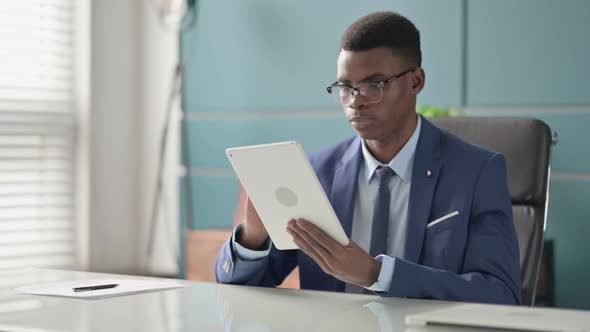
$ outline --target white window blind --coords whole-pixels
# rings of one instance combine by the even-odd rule
[[[75,265],[74,208],[75,169],[74,164],[74,76],[74,0],[0,0],[0,271],[31,266],[57,268],[70,268]]]

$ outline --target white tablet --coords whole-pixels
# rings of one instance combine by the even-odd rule
[[[286,142],[230,148],[225,151],[232,166],[260,217],[274,244],[279,250],[298,249],[287,229],[288,220],[302,218],[313,223],[342,245],[348,244],[348,239],[301,145],[293,141]]]

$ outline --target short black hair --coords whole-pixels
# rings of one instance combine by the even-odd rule
[[[413,23],[405,17],[397,13],[389,11],[383,11],[370,14],[362,17],[351,24],[344,33],[341,40],[340,50],[353,51],[363,51],[379,47],[389,47],[395,52],[407,57],[417,65],[421,66],[422,57],[420,46],[420,33]]]

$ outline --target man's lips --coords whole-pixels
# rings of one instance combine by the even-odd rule
[[[354,116],[349,117],[349,121],[354,128],[358,130],[358,129],[362,129],[371,126],[375,119],[373,117],[367,116],[358,116],[354,115]]]
[[[365,116],[353,115],[354,116],[350,116],[349,119],[350,122],[364,122],[373,121],[374,119],[374,118],[369,116]]]

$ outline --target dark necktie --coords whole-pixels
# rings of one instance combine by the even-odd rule
[[[388,185],[392,176],[396,173],[389,167],[380,166],[376,169],[375,174],[379,187],[376,199],[373,218],[370,248],[370,254],[374,257],[380,254],[386,254],[387,246],[388,242],[390,206],[391,198],[391,193]]]

